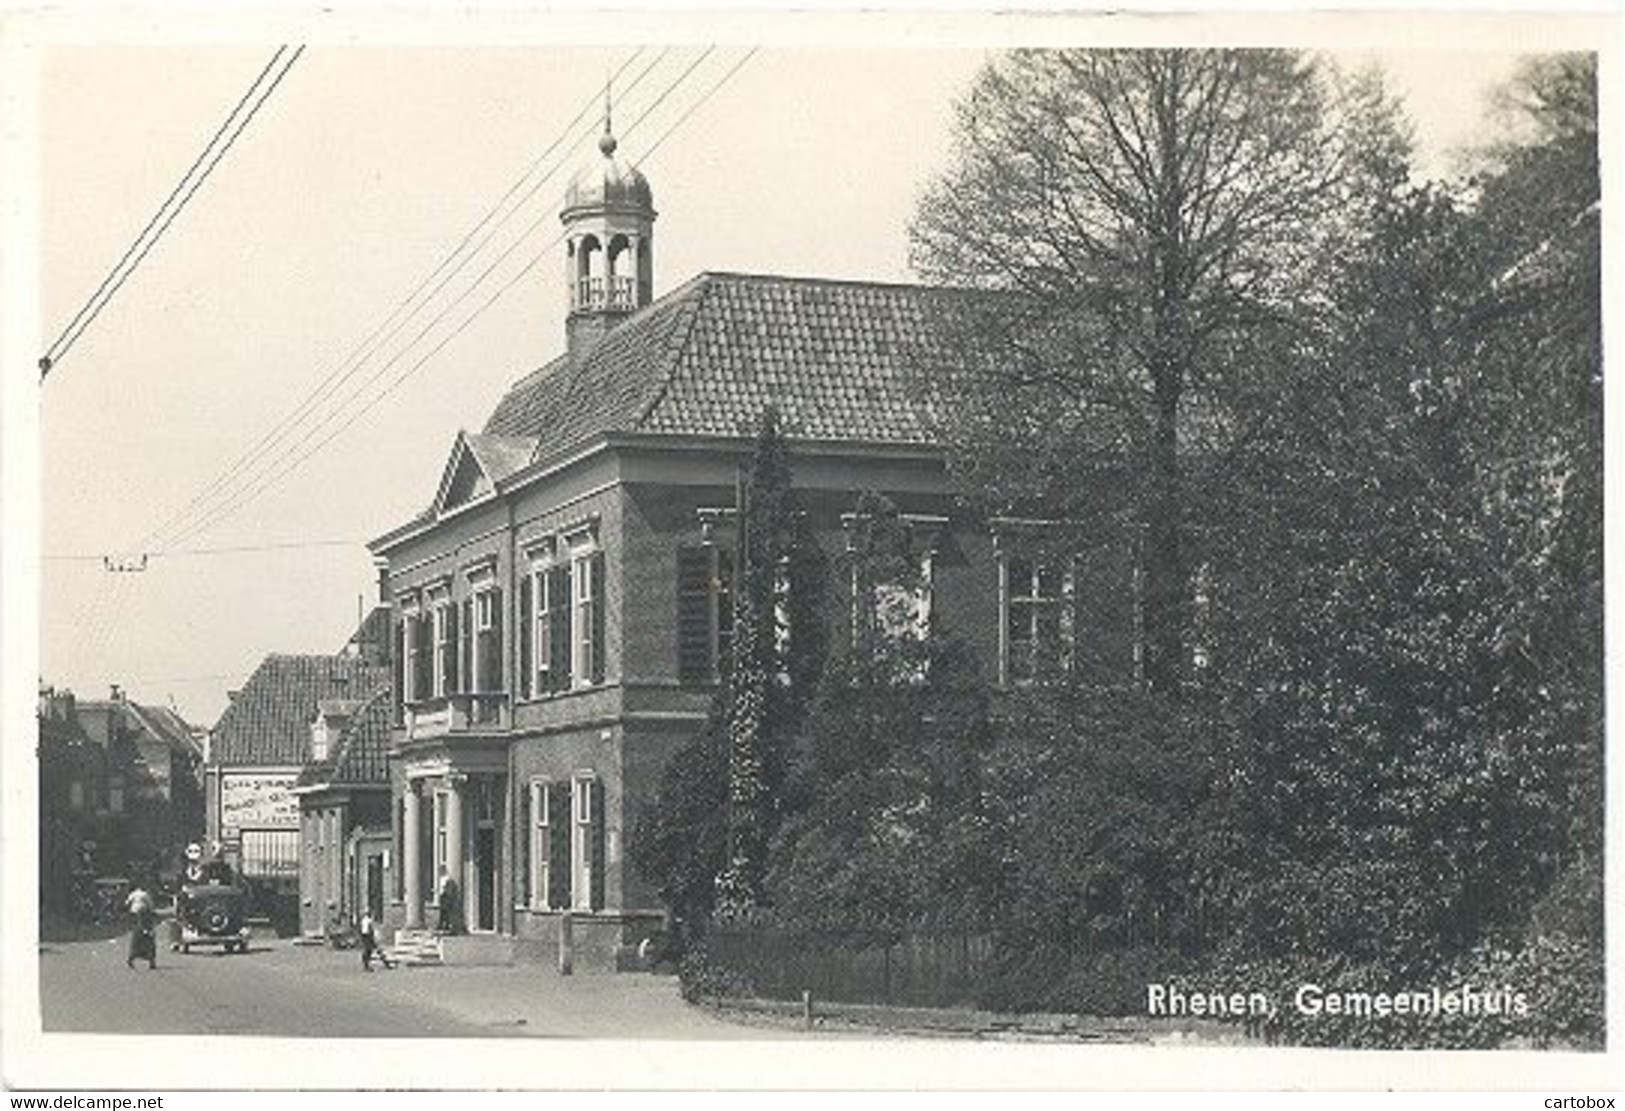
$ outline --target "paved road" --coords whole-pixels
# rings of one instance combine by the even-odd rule
[[[671,978],[629,974],[560,976],[544,967],[398,969],[363,973],[356,953],[297,946],[278,940],[259,941],[246,955],[222,955],[212,951],[181,954],[160,950],[157,970],[125,967],[126,938],[43,943],[39,956],[42,1023],[47,1032],[99,1032],[123,1034],[235,1034],[284,1037],[319,1036],[441,1037],[502,1036],[624,1038],[748,1038],[805,1036],[732,1025],[682,1003]]]

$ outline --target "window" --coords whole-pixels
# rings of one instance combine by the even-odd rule
[[[550,783],[544,779],[529,783],[529,808],[532,818],[529,847],[531,863],[530,882],[530,906],[534,909],[546,909],[550,908],[552,846],[551,842]]]
[[[454,628],[455,622],[453,605],[448,601],[442,601],[432,609],[433,638],[435,647],[433,666],[433,693],[436,698],[449,694],[453,687],[456,668]]]
[[[473,682],[469,689],[478,692],[497,692],[503,690],[501,627],[501,590],[493,586],[480,589],[473,597]]]
[[[734,553],[731,548],[713,544],[681,546],[677,554],[677,591],[678,677],[683,685],[704,685],[718,681],[728,661],[732,638]]]
[[[122,775],[114,775],[109,777],[108,784],[108,809],[113,813],[118,814],[123,813],[125,808],[124,793],[124,781]]]
[[[1071,564],[1010,555],[1001,563],[1001,677],[1005,684],[1028,684],[1061,674],[1070,669],[1073,631],[1071,608],[1073,581]]]
[[[879,581],[872,586],[869,599],[872,628],[882,636],[895,641],[924,641],[929,637],[932,600],[932,554],[924,551],[915,558],[915,565],[906,577],[912,581]]]
[[[598,910],[603,908],[605,875],[604,798],[603,786],[592,773],[578,773],[569,785],[572,820],[568,823],[572,830],[571,875],[570,905],[579,910]]]
[[[601,684],[604,680],[605,623],[604,604],[604,562],[602,553],[594,550],[582,550],[573,555],[572,564],[574,619],[574,644],[572,664],[577,686]]]
[[[76,779],[70,782],[69,789],[69,806],[75,810],[82,810],[85,805],[85,794],[83,782]]]
[[[297,876],[299,871],[299,831],[295,829],[264,829],[260,830],[243,830],[241,834],[242,875],[250,877],[263,878]]]
[[[449,862],[449,792],[443,790],[434,792],[433,822],[434,834],[432,875],[438,877]]]
[[[417,702],[431,697],[433,677],[430,637],[431,633],[429,622],[419,614],[408,615],[405,623],[410,649],[408,658],[411,698]]]

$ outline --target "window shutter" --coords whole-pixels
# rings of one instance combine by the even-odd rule
[[[571,802],[571,785],[568,780],[547,784],[550,824],[549,849],[548,904],[551,909],[568,909],[571,898],[571,849],[573,822]]]
[[[551,676],[552,660],[552,600],[549,595],[549,572],[545,570],[536,575],[535,582],[537,595],[536,602],[535,656],[537,673],[535,688],[537,694],[550,693],[554,688]]]
[[[595,780],[590,783],[591,818],[589,835],[591,839],[589,854],[591,874],[590,883],[590,908],[595,911],[603,910],[605,906],[606,873],[605,868],[605,816],[604,812],[605,790],[602,781]]]
[[[719,679],[730,664],[734,621],[734,578],[735,554],[733,549],[719,546],[716,551],[716,578],[712,585],[716,617],[716,640],[712,655],[712,672]]]
[[[458,613],[459,608],[454,602],[446,607],[446,620],[447,626],[445,652],[446,683],[445,688],[448,693],[463,690],[459,684],[458,637],[459,630]]]
[[[519,643],[518,684],[520,695],[527,698],[531,696],[534,669],[532,663],[532,578],[527,574],[521,579],[518,623]]]
[[[430,623],[422,614],[412,619],[413,663],[413,695],[415,699],[422,700],[429,697],[432,680],[431,651],[430,638],[431,634]]]
[[[464,677],[464,690],[471,693],[474,689],[473,653],[472,648],[475,636],[474,605],[472,599],[465,599],[462,605],[462,613],[460,623],[459,651],[461,659],[461,672]]]
[[[534,784],[526,783],[520,793],[518,815],[519,843],[520,905],[528,907],[532,904],[532,844],[535,833],[532,824],[532,796],[536,788]]]
[[[397,712],[407,699],[407,693],[405,687],[405,673],[406,655],[403,650],[404,638],[404,622],[396,622],[392,629],[391,649],[392,689]],[[395,719],[398,724],[402,719],[398,712]]]
[[[606,626],[605,583],[605,556],[601,551],[593,555],[590,562],[592,613],[591,646],[591,668],[590,681],[595,684],[603,684],[606,675],[605,658]]]
[[[568,690],[571,684],[571,573],[567,566],[552,568],[549,573],[549,594],[551,610],[551,634],[550,689],[557,691]]]
[[[684,685],[700,685],[712,681],[712,587],[711,576],[713,549],[701,546],[680,546],[677,552],[677,665],[679,682]]]
[[[504,690],[504,655],[502,634],[503,630],[503,593],[499,588],[491,590],[492,600],[492,625],[489,636],[490,679],[486,689],[494,692]]]

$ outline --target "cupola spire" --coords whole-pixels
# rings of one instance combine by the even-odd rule
[[[568,346],[572,354],[584,351],[618,322],[652,301],[652,228],[656,215],[648,182],[638,169],[617,156],[618,142],[613,131],[613,77],[606,72],[604,88],[604,129],[597,143],[600,156],[576,174],[568,187],[561,217],[565,231],[569,315],[567,321]]]

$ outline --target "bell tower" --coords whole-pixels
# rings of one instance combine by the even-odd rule
[[[649,183],[640,171],[616,155],[618,144],[612,130],[607,104],[604,131],[598,142],[599,157],[576,174],[569,185],[560,218],[565,227],[566,274],[569,305],[567,320],[568,349],[572,356],[582,354],[621,321],[652,301],[654,208]]]

